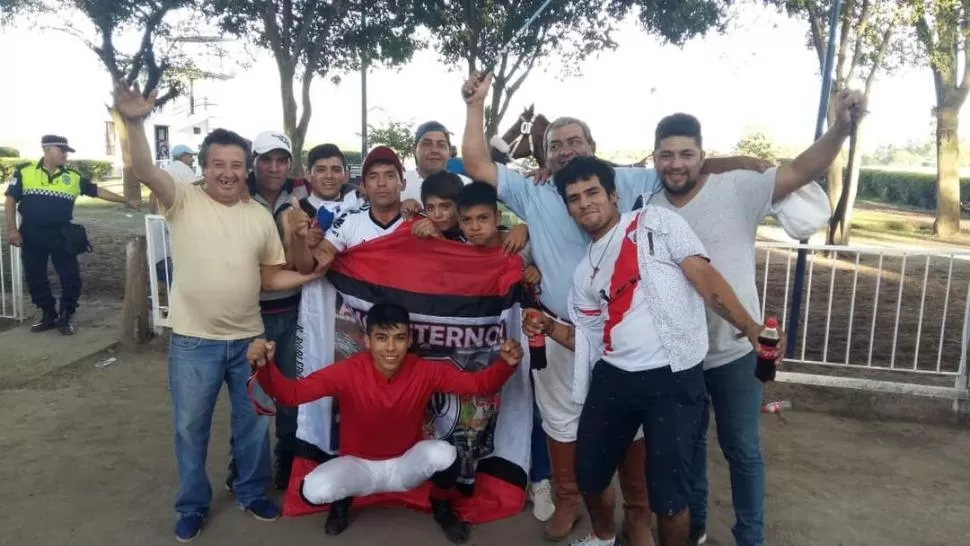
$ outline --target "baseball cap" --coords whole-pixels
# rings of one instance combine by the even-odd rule
[[[291,141],[283,132],[277,131],[264,131],[257,135],[252,144],[253,153],[256,155],[262,155],[274,150],[282,150],[288,153],[292,158],[292,152]]]
[[[41,139],[41,147],[48,147],[55,146],[61,148],[68,152],[74,153],[76,150],[69,146],[68,141],[65,137],[56,135],[43,135]]]
[[[367,172],[371,166],[379,162],[391,163],[397,170],[403,181],[403,166],[399,157],[395,151],[386,146],[377,146],[370,151],[365,158],[361,168],[362,178],[366,178]]]
[[[450,136],[451,134],[442,123],[435,121],[428,121],[418,126],[415,132],[415,142],[420,141],[423,136],[428,132],[438,131],[443,132],[450,145]]]
[[[171,158],[177,158],[187,154],[192,155],[197,155],[197,152],[192,149],[186,145],[176,145],[171,152]]]

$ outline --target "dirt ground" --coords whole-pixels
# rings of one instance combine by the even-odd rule
[[[119,362],[106,368],[94,368],[97,356],[18,388],[0,392],[0,449],[5,459],[0,471],[0,497],[5,501],[0,516],[0,544],[41,546],[127,544],[146,546],[173,544],[171,504],[176,484],[164,355],[158,343],[138,353],[118,353]],[[953,545],[970,543],[970,505],[966,501],[970,475],[965,471],[970,445],[970,430],[902,423],[861,421],[792,410],[783,416],[763,416],[764,449],[768,471],[766,544],[781,546]],[[349,532],[339,539],[323,538],[323,516],[311,516],[268,524],[255,521],[233,508],[231,498],[220,488],[227,451],[227,411],[224,392],[212,434],[208,470],[214,486],[213,518],[196,544],[245,546],[308,543],[424,545],[445,543],[428,516],[401,510],[370,510],[358,514]],[[729,528],[732,521],[726,465],[712,440],[711,545],[732,545]],[[540,525],[526,514],[475,529],[472,545],[543,544]],[[577,534],[588,529],[585,520]]]

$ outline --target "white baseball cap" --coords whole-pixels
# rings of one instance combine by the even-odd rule
[[[265,131],[258,134],[253,142],[252,150],[255,155],[262,155],[274,150],[281,150],[285,151],[292,157],[292,147],[290,139],[282,131]]]

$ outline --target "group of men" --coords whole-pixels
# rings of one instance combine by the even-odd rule
[[[654,169],[618,168],[595,158],[596,146],[586,122],[565,116],[552,122],[544,137],[548,170],[531,178],[494,161],[482,128],[491,75],[472,74],[461,89],[468,111],[461,149],[465,179],[447,171],[451,136],[441,124],[424,124],[416,133],[420,203],[401,198],[410,185],[398,155],[385,146],[372,149],[363,162],[361,187],[349,187],[345,160],[336,145],[322,145],[308,151],[307,182],[288,177],[299,156],[284,135],[267,131],[251,142],[221,128],[208,135],[197,153],[204,177],[198,184],[179,183],[153,163],[143,126],[156,96],[117,86],[116,106],[128,125],[134,173],[155,195],[170,227],[173,270],[169,372],[180,488],[176,497],[176,539],[189,542],[202,531],[213,494],[204,468],[212,415],[222,381],[228,384],[232,406],[230,488],[240,507],[259,520],[276,520],[281,512],[265,495],[271,477],[267,419],[254,411],[246,392],[252,366],[264,390],[278,402],[275,485],[287,488],[296,429],[293,405],[332,395],[341,402],[340,464],[409,461],[416,470],[384,491],[432,481],[432,514],[451,542],[467,542],[469,529],[440,491],[454,485],[456,459],[446,446],[423,443],[416,423],[433,391],[483,393],[498,390],[522,358],[522,349],[511,339],[502,344],[500,359],[482,372],[441,375],[434,365],[406,355],[411,339],[407,311],[393,305],[374,305],[365,322],[365,352],[296,380],[295,333],[302,285],[321,278],[341,252],[409,225],[413,234],[517,252],[529,247],[524,283],[537,285],[539,313],[528,312],[522,326],[528,336],[546,336],[546,368],[533,370],[535,407],[530,496],[547,540],[563,541],[574,531],[584,503],[592,523],[592,533],[571,543],[580,546],[615,545],[613,475],[618,472],[625,516],[621,532],[632,546],[652,545],[654,513],[662,546],[702,545],[707,539],[707,423],[713,406],[720,445],[729,465],[738,546],[763,545],[765,472],[760,450],[759,423],[762,385],[754,373],[761,320],[756,288],[754,249],[757,225],[790,195],[822,174],[837,154],[854,120],[864,111],[864,97],[852,91],[839,96],[833,128],[792,162],[774,169],[747,158],[705,158],[699,120],[684,113],[661,119],[654,134]],[[326,533],[339,535],[348,525],[353,496],[331,498]],[[358,443],[347,428],[387,421],[398,423],[394,437]],[[499,231],[499,201],[528,226],[508,232]],[[409,397],[392,397],[389,387],[409,391]]]

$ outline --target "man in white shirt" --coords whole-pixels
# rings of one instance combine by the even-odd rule
[[[664,187],[645,199],[648,204],[672,210],[685,219],[708,250],[713,265],[721,271],[750,314],[760,320],[760,306],[755,278],[755,244],[758,224],[784,199],[823,174],[840,150],[854,123],[865,111],[865,96],[855,91],[845,91],[835,100],[836,123],[816,142],[791,162],[763,173],[741,170],[719,174],[703,175],[699,170],[705,159],[699,120],[687,114],[675,114],[660,120],[655,132],[654,162]],[[718,316],[708,313],[709,352],[704,361],[704,373],[715,416],[718,442],[729,465],[735,522],[732,531],[738,546],[764,546],[764,503],[766,475],[760,447],[760,410],[762,403],[762,383],[755,377],[756,357],[749,344],[736,338],[733,328]],[[707,441],[697,445],[692,477],[694,482],[691,502],[692,544],[703,544],[706,536],[707,480]]]
[[[429,121],[418,126],[415,133],[414,155],[417,169],[405,171],[404,178],[406,185],[401,200],[414,199],[420,201],[420,188],[424,179],[434,174],[447,170],[452,148],[450,138],[451,134],[444,125],[436,121]],[[457,173],[465,184],[471,183],[472,179],[461,173]]]
[[[185,145],[177,145],[172,150],[172,161],[163,169],[177,182],[193,182],[201,178],[196,171],[194,165],[197,152]]]
[[[608,487],[640,426],[645,434],[647,488],[652,511],[658,515],[660,546],[685,546],[690,532],[688,501],[690,494],[689,472],[707,404],[701,363],[707,352],[705,304],[732,324],[754,345],[762,329],[747,313],[722,276],[710,265],[704,248],[683,219],[672,212],[653,207],[620,215],[614,168],[600,159],[578,156],[555,174],[556,186],[574,220],[591,239],[586,258],[575,270],[569,305],[574,328],[547,315],[529,321],[527,333],[541,332],[577,353],[572,398],[583,405],[577,433],[576,479],[593,523],[593,533],[572,546],[611,546],[615,544],[613,496]]]

